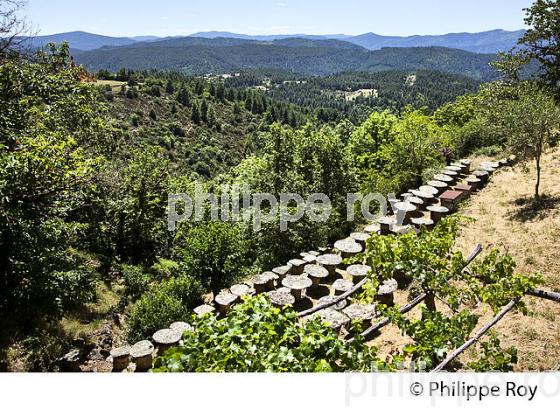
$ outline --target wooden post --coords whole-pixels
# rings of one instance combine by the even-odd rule
[[[515,305],[519,302],[519,298],[515,298],[506,305],[502,309],[496,316],[475,334],[472,338],[467,341],[460,347],[456,350],[447,356],[445,360],[440,363],[432,372],[433,373],[440,371],[463,352],[466,350],[483,336],[486,332],[503,318],[507,313],[513,309]]]

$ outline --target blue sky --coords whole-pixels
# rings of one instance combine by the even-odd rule
[[[499,28],[510,30],[523,28],[523,9],[531,4],[532,0],[277,0],[182,0],[28,0],[27,17],[44,34],[80,30],[115,36],[154,35],[163,36],[184,35],[199,31],[219,30],[250,34],[292,34],[297,33],[320,34],[358,34],[373,32],[384,35],[439,34],[453,32],[475,32]]]

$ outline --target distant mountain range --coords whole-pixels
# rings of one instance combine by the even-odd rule
[[[495,58],[495,54],[479,54],[462,50],[439,47],[387,48],[372,51],[345,41],[328,39],[320,40],[293,38],[268,41],[260,41],[226,38],[209,39],[196,37],[188,37],[133,44],[119,47],[107,47],[75,54],[76,61],[91,70],[107,69],[114,72],[123,67],[138,70],[154,69],[176,71],[191,74],[221,73],[259,68],[279,69],[314,75],[325,75],[347,71],[377,72],[393,70],[409,71],[422,70],[431,70],[449,73],[466,75],[475,79],[484,81],[494,79],[496,74],[489,64]]]
[[[313,40],[324,39],[332,39],[341,40],[364,47],[369,50],[377,50],[387,47],[430,47],[435,46],[460,49],[478,53],[496,53],[500,51],[507,51],[516,45],[518,39],[524,34],[526,30],[511,31],[497,30],[475,33],[453,33],[441,35],[417,35],[405,37],[395,36],[385,36],[372,33],[367,33],[356,36],[351,36],[342,34],[324,35],[309,35],[305,34],[285,35],[258,35],[254,36],[225,32],[214,31],[194,33],[191,37],[215,38],[219,37],[261,41],[270,41],[289,38],[304,38]]]
[[[208,39],[225,38],[266,42],[298,38],[310,40],[340,40],[371,50],[378,50],[385,47],[430,47],[434,46],[460,49],[478,53],[496,53],[500,51],[506,51],[512,48],[525,31],[521,30],[515,31],[493,30],[479,33],[453,33],[442,35],[418,35],[406,37],[390,36],[384,36],[372,33],[367,33],[355,36],[341,34],[323,35],[296,34],[290,35],[249,35],[220,31],[199,32],[186,37],[204,38]],[[105,47],[125,46],[143,42],[151,42],[171,39],[154,36],[120,37],[112,37],[88,33],[81,31],[33,37],[30,41],[33,46],[40,47],[50,42],[60,43],[66,40],[73,49],[87,51]]]
[[[482,81],[496,79],[496,73],[488,64],[497,57],[495,52],[512,48],[524,31],[509,32],[500,30],[490,32],[453,34],[438,36],[387,37],[369,33],[358,36],[348,36],[341,34],[325,36],[307,35],[281,35],[251,36],[226,32],[214,32],[196,33],[190,36],[161,38],[146,36],[132,38],[103,36],[84,32],[75,32],[36,37],[28,39],[34,47],[40,47],[48,43],[67,41],[77,62],[92,70],[107,69],[115,71],[123,67],[139,70],[157,69],[179,71],[189,74],[219,73],[259,68],[287,70],[312,75],[325,75],[347,71],[378,72],[392,70],[408,71],[430,70],[463,75]]]

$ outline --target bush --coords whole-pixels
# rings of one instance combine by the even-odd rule
[[[247,256],[248,248],[241,227],[235,224],[220,222],[210,222],[195,227],[189,231],[179,252],[187,271],[196,274],[204,284],[214,290],[218,290],[224,287],[228,287],[245,274],[248,264]]]
[[[22,361],[26,371],[39,372],[51,372],[55,370],[56,360],[63,356],[72,347],[69,342],[58,329],[44,329],[27,337],[21,341],[21,346],[26,354]]]
[[[142,296],[131,309],[128,320],[128,338],[131,343],[136,342],[150,336],[158,330],[167,327],[172,323],[179,320],[184,319],[187,313],[186,309],[179,299],[159,288],[155,288]]]
[[[53,273],[53,282],[55,289],[56,298],[59,302],[62,310],[69,310],[80,306],[85,303],[93,301],[95,297],[95,288],[97,277],[96,272],[82,268],[73,270]]]
[[[132,343],[150,336],[158,330],[166,327],[176,321],[184,320],[188,314],[188,309],[192,307],[200,302],[203,289],[199,282],[195,279],[185,275],[160,283],[142,295],[132,308],[129,314],[128,323],[128,338]]]
[[[504,147],[497,145],[490,145],[492,146],[488,146],[480,148],[473,152],[474,157],[475,156],[491,156],[489,157],[495,156],[501,154],[503,154],[504,150]]]
[[[152,277],[148,274],[144,272],[143,268],[139,266],[127,265],[122,265],[121,268],[123,275],[126,288],[125,291],[125,295],[137,298],[147,291],[149,286],[152,281]]]
[[[175,298],[181,301],[182,304],[188,308],[194,307],[200,303],[203,292],[204,294],[204,289],[200,282],[195,278],[185,275],[162,282],[158,286],[161,290],[171,295]]]
[[[178,276],[181,270],[180,266],[177,262],[167,259],[161,258],[149,269],[152,275],[160,279],[167,279],[171,277]]]

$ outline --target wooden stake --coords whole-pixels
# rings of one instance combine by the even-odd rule
[[[432,372],[433,373],[437,372],[441,370],[462,353],[471,346],[479,340],[486,332],[503,318],[508,312],[512,310],[519,301],[519,298],[515,298],[506,305],[502,309],[496,316],[475,334],[475,335],[456,350],[447,356],[445,360],[440,363]]]

